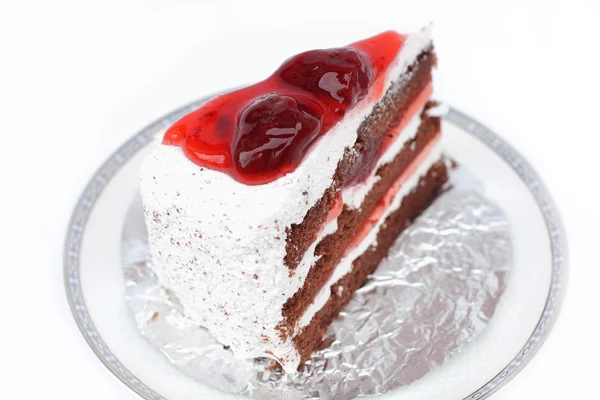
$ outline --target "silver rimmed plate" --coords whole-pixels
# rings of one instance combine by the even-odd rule
[[[533,356],[542,344],[557,316],[566,283],[566,239],[558,213],[547,191],[532,168],[513,148],[489,129],[457,110],[451,108],[444,116],[444,152],[475,173],[484,184],[486,196],[501,207],[509,219],[514,250],[514,260],[509,285],[488,328],[460,353],[416,382],[381,396],[390,399],[484,399],[511,379]],[[120,258],[121,231],[126,213],[137,188],[139,166],[152,141],[177,119],[204,102],[204,98],[168,114],[132,137],[105,162],[89,182],[76,206],[68,228],[64,258],[64,273],[67,296],[77,323],[86,340],[103,363],[125,384],[146,399],[227,399],[240,397],[216,391],[201,384],[176,369],[138,333],[124,301],[124,284]]]

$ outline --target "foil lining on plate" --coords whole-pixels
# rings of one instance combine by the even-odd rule
[[[456,353],[482,331],[489,321],[506,286],[512,253],[508,222],[502,211],[483,196],[476,180],[463,167],[452,171],[449,187],[397,240],[384,261],[329,328],[322,350],[316,351],[297,374],[289,375],[267,368],[271,363],[267,360],[236,360],[231,351],[220,344],[203,328],[195,325],[185,314],[175,295],[160,285],[151,267],[147,245],[147,237],[140,198],[135,200],[126,218],[123,234],[122,255],[126,287],[126,302],[142,335],[168,358],[175,367],[204,384],[228,392],[264,399],[348,399],[363,395],[384,393],[415,381]]]

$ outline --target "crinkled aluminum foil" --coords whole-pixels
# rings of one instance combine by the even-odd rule
[[[176,297],[158,283],[149,261],[142,207],[139,198],[133,204],[126,219],[123,235],[122,254],[126,285],[126,301],[141,333],[179,369],[203,383],[221,390],[263,399],[350,398],[387,392],[418,379],[453,355],[471,341],[487,325],[506,286],[512,251],[508,223],[501,210],[483,196],[476,182],[469,173],[460,168],[452,172],[449,188],[398,239],[385,260],[330,327],[325,340],[326,348],[315,352],[302,371],[294,375],[285,375],[267,368],[268,360],[236,360],[231,351],[223,347],[203,328],[195,325],[186,316]]]

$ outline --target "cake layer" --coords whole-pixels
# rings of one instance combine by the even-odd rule
[[[286,229],[286,248],[285,265],[292,269],[296,267],[309,247],[315,239],[317,233],[323,225],[325,216],[333,206],[336,192],[348,186],[346,182],[348,176],[354,173],[356,166],[361,164],[360,158],[380,147],[389,132],[398,121],[399,116],[406,115],[411,107],[430,84],[431,80],[431,71],[436,61],[433,51],[430,47],[418,56],[416,60],[408,68],[403,78],[394,82],[386,92],[383,98],[374,108],[372,112],[359,126],[356,141],[352,147],[347,149],[334,174],[332,184],[325,192],[322,198],[311,207],[302,221]]]
[[[351,270],[351,264],[372,245],[376,244],[377,235],[386,218],[401,206],[402,199],[417,188],[421,178],[426,175],[432,166],[441,159],[441,150],[440,137],[438,136],[429,142],[421,152],[415,157],[407,168],[396,178],[380,201],[348,245],[340,262],[336,265],[327,281],[318,292],[297,325],[301,328],[308,324],[316,312],[320,310],[328,300],[330,293],[330,289],[340,278]]]
[[[329,278],[334,268],[346,252],[349,246],[394,182],[411,164],[417,155],[423,152],[429,144],[439,136],[440,128],[440,122],[439,118],[428,117],[425,109],[416,119],[417,130],[410,140],[404,141],[404,144],[392,161],[381,166],[376,173],[377,180],[366,195],[360,208],[352,208],[345,205],[336,222],[337,229],[334,233],[322,239],[315,249],[315,253],[319,258],[309,271],[303,286],[285,304],[283,308],[284,324],[281,329],[288,334],[295,331],[297,322],[303,315],[305,311],[313,301],[315,296]],[[404,132],[401,134],[409,136],[412,132]]]
[[[343,202],[350,208],[360,208],[365,198],[375,183],[379,180],[379,176],[375,173],[383,166],[393,161],[406,143],[411,141],[416,135],[421,123],[421,115],[432,93],[432,88],[430,83],[419,95],[415,101],[410,105],[407,113],[401,114],[385,136],[380,150],[381,154],[373,171],[373,175],[366,179],[365,182],[343,190]],[[428,114],[431,115],[431,109],[428,107]]]
[[[303,361],[309,358],[313,351],[317,349],[330,324],[343,308],[350,300],[353,293],[365,283],[368,277],[387,254],[389,249],[399,235],[435,198],[440,188],[447,179],[447,170],[444,162],[441,160],[429,168],[425,176],[421,177],[416,187],[407,195],[400,200],[400,206],[388,216],[380,226],[376,235],[376,239],[365,252],[353,261],[349,272],[327,288],[329,292],[326,301],[314,315],[300,333],[293,338],[294,345],[300,354],[300,359]]]

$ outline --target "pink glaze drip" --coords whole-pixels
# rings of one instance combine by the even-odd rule
[[[342,199],[341,192],[338,192],[334,200],[334,204],[332,208],[329,212],[326,219],[326,224],[329,223],[335,219],[341,214],[343,207],[343,203]]]

